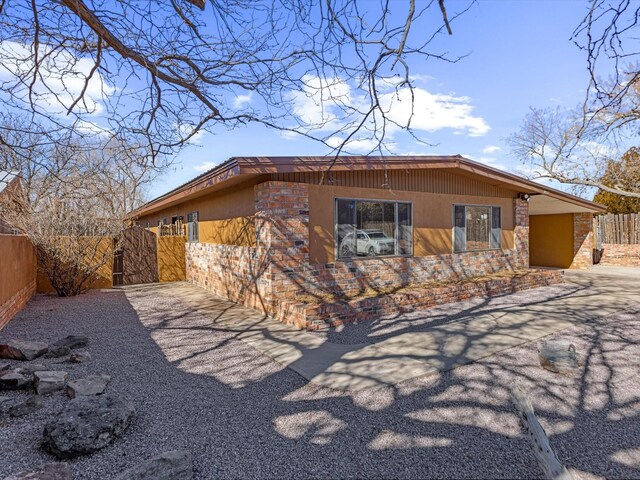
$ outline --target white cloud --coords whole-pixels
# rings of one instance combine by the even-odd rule
[[[234,100],[234,106],[235,108],[239,108],[247,104],[250,104],[252,100],[253,94],[253,92],[249,92],[248,94],[241,95],[237,95]]]
[[[37,78],[32,90],[32,97],[37,106],[49,113],[57,115],[65,115],[67,110],[82,93],[86,86],[83,98],[74,108],[76,112],[99,115],[104,112],[103,102],[111,95],[115,94],[116,88],[107,84],[98,71],[86,82],[94,65],[94,60],[86,57],[74,57],[63,51],[51,51],[47,45],[40,45],[38,55],[42,59]],[[28,86],[31,82],[34,66],[31,47],[15,42],[5,41],[0,43],[0,80],[16,86],[14,94],[21,96],[26,100],[29,93]]]
[[[413,87],[413,98],[410,88],[397,88],[392,84],[395,80],[390,78],[379,95],[381,109],[389,120],[385,127],[385,140],[391,140],[405,126],[410,125],[413,131],[431,133],[443,130],[452,130],[454,134],[462,134],[474,137],[484,136],[491,128],[483,118],[474,114],[474,109],[468,97],[451,94],[435,94],[419,87]],[[366,97],[340,78],[324,79],[311,76],[304,77],[305,86],[302,91],[291,92],[290,99],[293,104],[293,112],[302,125],[316,132],[328,131],[333,132],[347,131],[355,127],[364,113],[370,108]],[[369,146],[362,137],[373,138],[376,134],[380,137],[382,123],[378,112],[378,117],[370,119],[362,128],[360,138],[354,140],[354,146],[359,142],[362,150]]]
[[[194,170],[200,172],[204,172],[209,170],[213,168],[218,165],[217,163],[213,162],[204,162],[200,164],[193,167]]]
[[[482,153],[485,154],[492,154],[498,152],[502,150],[501,147],[493,145],[487,145],[487,146],[483,148]]]

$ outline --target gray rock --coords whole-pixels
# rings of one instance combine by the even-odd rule
[[[47,394],[64,388],[68,375],[65,371],[39,371],[34,373],[34,381],[36,392],[40,395]]]
[[[17,417],[27,415],[37,410],[42,407],[42,399],[36,396],[32,396],[26,400],[10,407],[8,411],[9,415],[13,417]]]
[[[41,364],[26,364],[24,365],[13,369],[14,372],[29,376],[33,375],[35,372],[48,370],[48,367]]]
[[[6,411],[5,410],[5,409],[10,403],[13,399],[13,397],[4,396],[0,396],[0,412]]]
[[[32,377],[29,375],[25,375],[20,373],[14,372],[10,372],[0,377],[0,390],[9,390],[24,389],[29,388],[32,384]]]
[[[0,375],[1,375],[6,372],[11,368],[11,366],[9,362],[0,361]]]
[[[66,356],[70,354],[71,353],[71,349],[67,346],[50,346],[48,351],[45,355],[46,358],[58,358]]]
[[[555,339],[553,340],[544,340],[539,346],[539,360],[542,367],[552,372],[566,375],[570,375],[576,373],[580,367],[579,356],[574,346],[569,340]]]
[[[82,455],[89,454],[105,447],[125,432],[130,424],[134,413],[134,409],[131,403],[122,399],[107,395],[87,397],[79,397],[69,401],[61,412],[45,426],[42,445],[44,449],[60,458],[72,458]]]
[[[84,347],[88,344],[88,337],[80,336],[70,335],[55,342],[51,347],[67,347],[70,349],[75,349],[79,348]]]
[[[80,379],[69,382],[66,388],[66,391],[70,398],[73,398],[81,396],[94,396],[103,394],[109,382],[111,377],[103,374],[104,375],[93,375]]]
[[[25,471],[9,476],[4,480],[72,480],[72,472],[70,466],[65,463],[51,463],[34,470]]]
[[[74,352],[70,354],[69,362],[74,363],[83,363],[87,362],[91,360],[91,355],[87,352]]]
[[[191,480],[193,477],[193,467],[191,454],[187,451],[183,450],[176,450],[163,453],[122,473],[116,477],[116,480]]]
[[[48,349],[47,344],[40,342],[34,342],[18,340],[11,340],[4,343],[0,343],[0,358],[20,360],[32,360],[46,353]]]

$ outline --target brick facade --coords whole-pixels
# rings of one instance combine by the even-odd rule
[[[313,300],[322,298],[326,304],[337,304],[332,298],[342,298],[368,291],[381,291],[432,282],[458,282],[465,279],[525,269],[529,267],[528,246],[528,202],[518,199],[514,200],[515,225],[515,248],[420,257],[379,257],[310,265],[309,256],[309,197],[307,184],[273,181],[255,185],[255,213],[257,247],[249,247],[192,243],[186,245],[186,260],[187,280],[220,295],[265,312],[284,321],[293,321],[283,314],[293,314],[292,306],[302,297]],[[425,306],[451,299],[468,298],[469,289],[456,293],[439,294],[427,301]],[[506,291],[514,286],[501,285],[478,289],[474,296]],[[389,312],[389,306],[376,309],[366,308],[367,315]],[[326,316],[327,311],[317,323],[335,320],[335,315]],[[543,284],[548,280],[540,279],[537,284]],[[523,285],[531,283],[531,276]],[[406,304],[410,296],[400,303]]]
[[[593,215],[590,213],[573,213],[574,238],[574,247],[573,251],[574,255],[573,261],[570,268],[587,268],[593,265],[593,250],[594,246],[593,227]]]
[[[599,263],[600,265],[613,266],[633,266],[640,267],[640,245],[636,244],[601,244],[601,255]]]
[[[0,306],[0,330],[6,326],[9,322],[28,302],[36,292],[36,281],[34,280],[17,292],[10,298]]]

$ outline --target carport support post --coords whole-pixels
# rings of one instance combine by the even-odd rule
[[[523,199],[516,198],[514,201],[514,241],[515,245],[517,266],[520,268],[529,268],[529,202]]]
[[[594,246],[593,225],[593,213],[573,213],[574,253],[574,257],[570,268],[590,268],[593,264],[593,250]]]

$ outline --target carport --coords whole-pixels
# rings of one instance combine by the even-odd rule
[[[593,250],[594,246],[593,225],[593,214],[605,212],[604,206],[576,197],[558,196],[554,190],[531,195],[529,199],[529,249],[531,266],[565,268],[584,268],[593,265]]]

